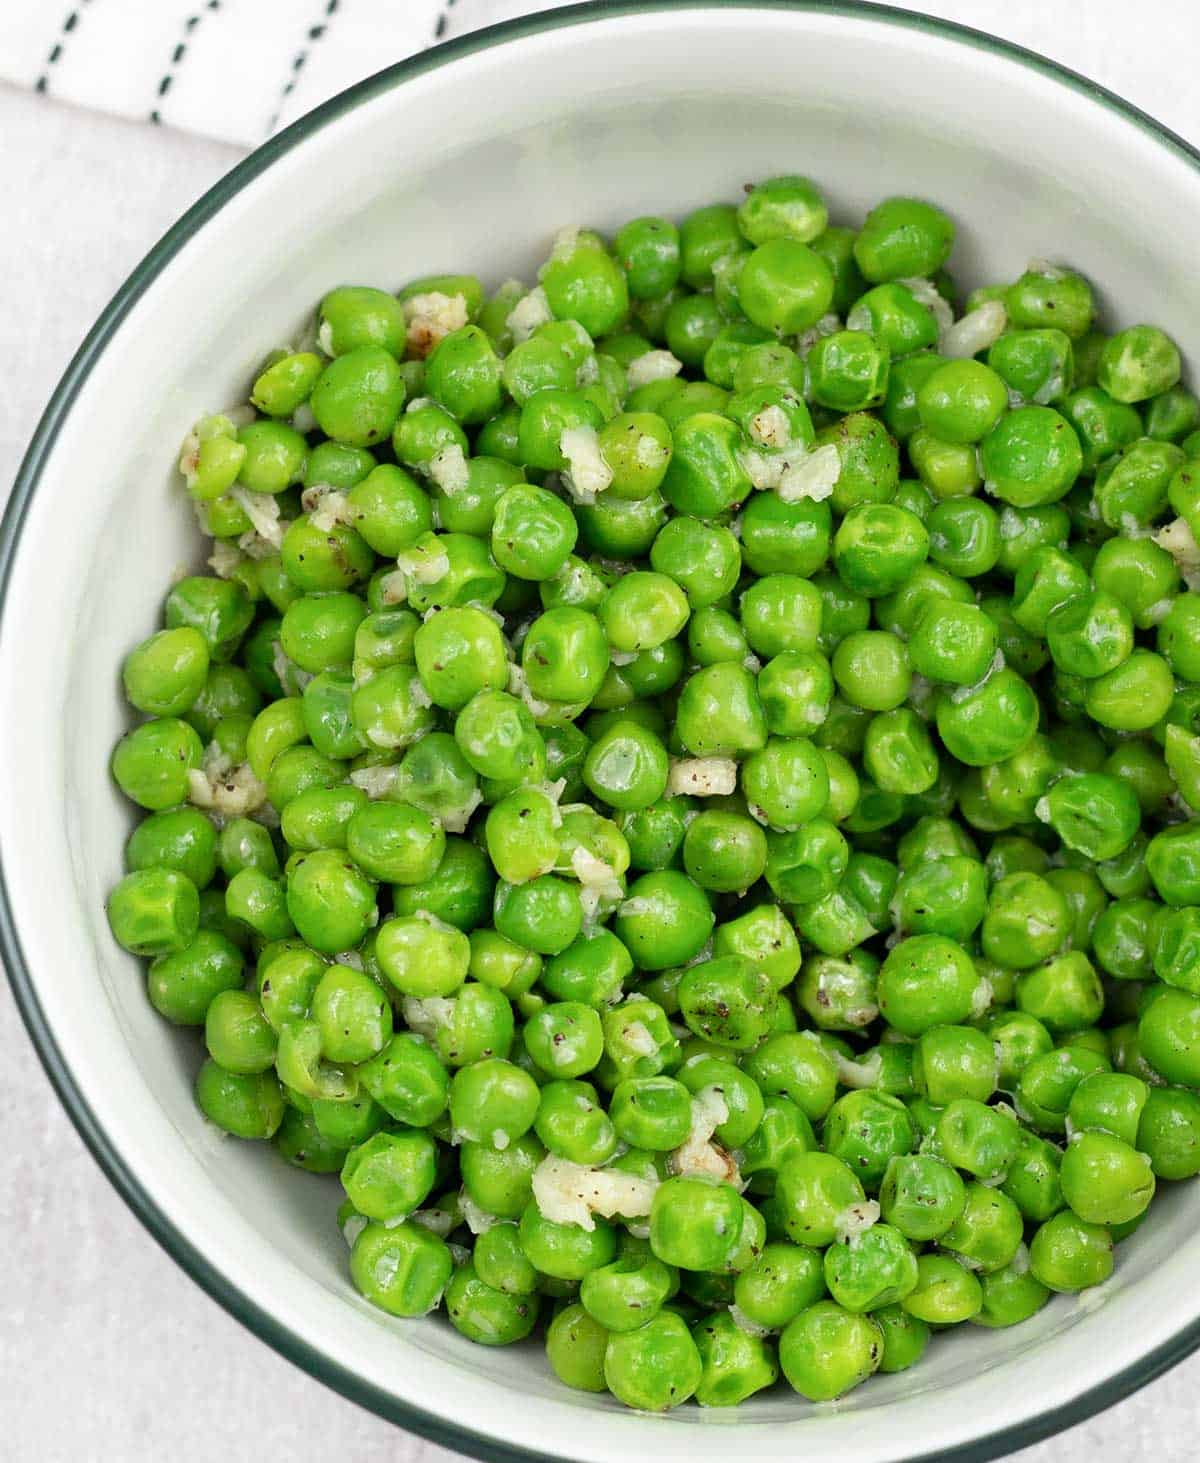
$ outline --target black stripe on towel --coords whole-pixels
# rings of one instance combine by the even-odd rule
[[[188,45],[192,35],[201,22],[205,12],[219,11],[221,7],[221,0],[208,0],[203,10],[188,16],[184,23],[183,39],[174,46],[169,65],[157,84],[157,96],[161,99],[167,95],[187,53]],[[158,107],[153,107],[149,113],[149,121],[154,124],[161,124],[162,118]]]
[[[45,94],[49,90],[51,71],[61,58],[64,49],[66,37],[76,30],[82,10],[91,3],[91,0],[79,0],[77,6],[69,11],[64,19],[57,37],[47,56],[43,69],[36,79],[34,88],[37,93]]]
[[[287,98],[293,93],[310,55],[316,44],[325,35],[331,19],[338,10],[340,0],[325,0],[321,19],[309,27],[307,34],[307,43],[297,52],[292,61],[290,75],[282,90],[275,110],[268,124],[267,135],[274,133]]]

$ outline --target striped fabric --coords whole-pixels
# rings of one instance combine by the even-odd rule
[[[566,0],[58,0],[0,0],[0,80],[35,89],[56,99],[147,122],[171,126],[244,145],[257,144],[323,100],[377,70],[438,41],[522,13],[549,8]]]

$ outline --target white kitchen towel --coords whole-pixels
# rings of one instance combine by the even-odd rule
[[[0,80],[31,87],[55,98],[123,116],[176,127],[239,144],[255,145],[323,100],[381,68],[437,42],[517,14],[550,8],[567,0],[0,0]]]

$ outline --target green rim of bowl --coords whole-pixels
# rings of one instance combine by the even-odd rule
[[[276,161],[333,120],[416,77],[472,54],[528,36],[618,17],[680,10],[742,9],[831,15],[924,33],[990,53],[1038,73],[1110,110],[1200,170],[1200,151],[1125,99],[1046,57],[986,33],[943,20],[861,0],[685,0],[594,0],[588,3],[512,20],[437,46],[387,68],[320,105],[254,151],[197,201],[146,255],[120,287],[79,348],[52,395],[20,467],[0,528],[0,628],[26,513],[47,458],[80,389],[130,310],[167,264],[216,213]],[[494,1463],[570,1463],[556,1455],[520,1449],[404,1401],[367,1382],[287,1327],[249,1298],[187,1240],[141,1186],[101,1126],[62,1055],[39,1002],[14,922],[0,853],[0,951],[21,1015],[48,1077],[87,1147],[118,1192],[158,1243],[215,1301],[272,1348],[351,1401],[436,1443]],[[980,1463],[1026,1446],[1096,1414],[1160,1375],[1200,1346],[1200,1316],[1154,1350],[1112,1378],[1033,1418],[952,1448],[903,1455],[907,1463]]]

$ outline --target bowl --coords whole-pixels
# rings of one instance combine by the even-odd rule
[[[22,468],[0,542],[0,847],[3,851],[0,942],[24,1017],[62,1101],[107,1174],[152,1233],[201,1285],[267,1342],[337,1390],[410,1429],[480,1457],[584,1460],[838,1457],[844,1463],[997,1455],[1076,1421],[1144,1383],[1198,1344],[1200,1237],[1194,1191],[1177,1185],[1122,1251],[1113,1280],[1093,1293],[1058,1299],[1014,1331],[963,1329],[910,1373],[876,1379],[841,1403],[814,1407],[782,1388],[730,1413],[688,1409],[654,1418],[560,1387],[534,1344],[494,1352],[471,1345],[441,1322],[394,1322],[355,1296],[334,1217],[339,1187],[284,1167],[267,1148],[222,1140],[195,1110],[190,1092],[200,1044],[169,1029],[148,1006],[138,964],[114,946],[103,913],[131,816],[104,771],[125,719],[116,670],[126,649],[153,629],[172,565],[202,562],[197,533],[174,470],[175,447],[198,414],[241,398],[264,350],[295,337],[322,290],[341,280],[392,285],[433,268],[530,277],[555,228],[573,222],[610,228],[625,218],[737,196],[745,180],[797,169],[820,179],[836,216],[857,217],[881,194],[914,193],[942,202],[959,218],[956,276],[973,283],[1014,277],[1032,255],[1066,259],[1102,285],[1121,324],[1152,318],[1170,327],[1193,358],[1200,349],[1192,241],[1200,232],[1198,155],[1127,104],[1050,62],[973,32],[902,12],[860,5],[706,2],[582,5],[479,33],[391,68],[319,108],[234,169],[150,252],[97,323],[55,393]]]

